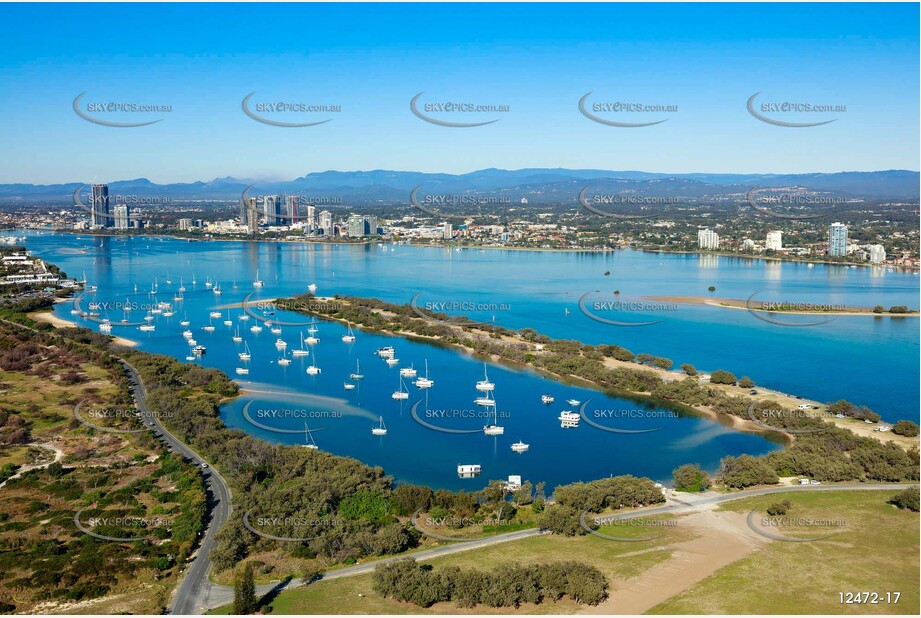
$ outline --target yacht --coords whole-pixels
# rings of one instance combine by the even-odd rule
[[[543,404],[549,404],[547,405],[554,403],[555,400],[553,396],[548,394],[545,394],[541,396],[541,400]]]
[[[292,351],[292,356],[305,356],[309,355],[309,350],[304,347],[304,341],[303,332],[300,335],[300,348]]]
[[[278,364],[281,366],[286,366],[290,365],[292,361],[283,353],[283,357],[278,360]]]
[[[198,345],[193,348],[193,353],[197,355],[201,355],[205,353],[207,351],[205,346],[201,345]]]
[[[223,323],[226,326],[232,326],[233,323],[229,315],[229,310],[226,315],[226,317]]]
[[[222,293],[222,291],[218,285],[214,285],[213,289],[212,290],[215,295],[221,295]]]
[[[399,389],[392,394],[392,398],[396,400],[405,400],[409,398],[409,393],[405,389],[402,378],[400,376]]]
[[[249,373],[249,368],[239,367],[237,368],[236,369],[236,373],[240,375],[248,375]]]
[[[163,317],[171,317],[175,315],[173,311],[171,310],[166,310],[162,313]]]
[[[248,321],[250,318],[250,316],[245,313],[243,313],[237,318],[241,321]]]
[[[399,372],[401,377],[405,377],[412,378],[417,376],[417,372],[411,364],[411,368],[401,368]]]
[[[233,334],[232,340],[237,343],[238,343],[242,341],[242,337],[240,336],[239,327],[237,327],[237,328],[234,335]]]
[[[415,381],[415,387],[422,389],[426,389],[431,387],[434,385],[434,381],[429,378],[428,367],[426,358],[425,365],[425,377],[419,376]]]
[[[144,324],[139,327],[139,330],[145,332],[150,332],[155,330],[155,325],[151,324]]]
[[[259,271],[257,268],[255,280],[253,282],[253,287],[259,288],[264,287],[264,283],[259,277]]]
[[[380,347],[375,353],[380,357],[383,358],[392,358],[395,353],[393,346]]]
[[[394,366],[399,364],[399,359],[391,357],[392,358],[387,358],[385,361],[388,366]]]
[[[185,357],[187,361],[193,361],[197,360],[196,356],[192,355],[188,355]]]
[[[355,337],[351,328],[350,324],[346,323],[348,324],[348,330],[347,334],[342,336],[342,341],[347,343],[351,343],[355,341]]]
[[[198,345],[196,340],[190,338],[190,339],[187,340],[188,345],[191,347]]]
[[[247,341],[244,344],[244,352],[237,353],[240,360],[246,361],[251,359],[251,355],[249,347]]]
[[[573,399],[568,399],[566,404],[573,406],[579,406],[581,403],[581,401]]]
[[[382,417],[380,417],[380,423],[378,427],[372,428],[372,434],[378,436],[382,436],[387,434],[387,430],[384,424]]]
[[[316,356],[314,353],[312,364],[306,368],[306,373],[309,375],[314,376],[321,373],[321,369],[316,365]]]
[[[312,284],[314,283],[308,285],[308,291],[312,294],[316,292],[317,288],[316,284]]]
[[[360,373],[360,368],[358,359],[356,362],[356,371],[350,374],[349,378],[354,381],[360,380],[364,378],[364,375]]]
[[[558,417],[561,423],[561,427],[566,428],[573,428],[578,426],[581,419],[580,415],[571,411],[562,411],[559,417]]]
[[[258,325],[254,325],[250,327],[250,331],[254,333],[258,333],[262,331],[264,329],[260,326]]]
[[[187,318],[187,316],[184,316],[184,319],[180,321],[180,326],[184,327],[188,327],[190,325],[190,321]]]
[[[183,284],[182,279],[181,277],[180,279],[180,285],[178,288],[178,292],[182,293],[186,291],[186,289]]]
[[[495,406],[495,400],[491,396],[489,392],[484,395],[476,398],[474,401],[475,404],[486,407]]]
[[[350,382],[344,382],[342,387],[346,390],[354,390],[356,387],[356,385]]]
[[[287,347],[287,343],[283,340],[280,338],[276,340],[275,347],[278,349],[284,349]]]
[[[311,323],[310,327],[307,329],[308,333],[313,334],[319,331],[318,330],[315,319]]]
[[[183,331],[182,336],[187,339],[191,339],[193,336],[193,332],[190,330],[187,330]]]
[[[481,465],[477,464],[459,464],[457,467],[457,472],[459,477],[464,478],[471,478],[476,476],[480,474],[481,470]]]
[[[493,390],[496,385],[488,380],[487,367],[484,361],[484,379],[476,383],[476,389],[479,391],[488,392]]]
[[[504,434],[504,427],[497,425],[497,410],[495,407],[493,408],[494,416],[493,423],[484,426],[483,430],[485,435],[491,436],[500,435]]]
[[[209,319],[209,324],[201,328],[207,332],[212,332],[216,329],[215,328],[212,323],[211,324]]]
[[[519,441],[511,445],[511,450],[518,453],[522,453],[528,451],[529,445],[519,440]]]
[[[99,328],[100,332],[106,333],[107,334],[112,332],[112,324],[108,322],[104,322],[100,324]]]
[[[275,325],[274,325],[270,327],[270,332],[275,335],[279,335],[282,334],[282,330],[279,326]]]
[[[305,432],[305,442],[304,447],[309,449],[318,450],[318,447],[310,431],[307,426],[306,420],[304,424]]]

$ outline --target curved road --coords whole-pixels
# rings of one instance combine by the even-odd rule
[[[207,465],[203,458],[168,431],[146,404],[146,391],[139,374],[127,361],[119,359],[128,375],[136,405],[142,420],[169,449],[197,465],[202,474],[205,486],[208,509],[212,518],[208,521],[197,552],[193,555],[181,581],[174,593],[169,611],[174,614],[188,615],[204,613],[208,608],[212,585],[208,577],[211,567],[209,554],[216,544],[216,534],[220,527],[229,517],[232,511],[231,494],[226,482],[217,471]]]

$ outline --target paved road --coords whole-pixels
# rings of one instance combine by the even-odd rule
[[[127,372],[137,407],[143,422],[150,427],[158,438],[165,443],[170,450],[183,456],[197,465],[202,473],[207,495],[208,510],[211,517],[207,524],[198,551],[193,555],[181,581],[173,596],[170,612],[174,614],[188,615],[204,613],[210,605],[209,598],[213,586],[209,579],[211,564],[209,554],[216,544],[216,534],[222,524],[229,518],[232,508],[230,491],[224,479],[212,467],[203,467],[207,463],[198,454],[165,429],[157,417],[146,404],[146,391],[138,372],[124,360],[120,360]]]
[[[897,490],[910,487],[915,484],[863,484],[855,485],[784,486],[741,491],[727,494],[713,492],[684,496],[679,500],[669,497],[670,503],[665,506],[641,509],[627,513],[600,518],[599,521],[610,521],[635,518],[664,513],[692,512],[708,508],[712,505],[739,499],[784,492],[846,490]],[[343,568],[324,573],[317,579],[328,580],[358,575],[370,572],[378,565],[409,557],[419,560],[425,560],[459,552],[532,537],[543,533],[538,528],[494,536],[469,542],[458,543]],[[212,609],[231,603],[233,599],[233,591],[231,587],[213,584],[206,609]],[[257,594],[261,596],[273,592],[301,587],[308,583],[301,579],[295,579],[288,582],[280,582],[257,586]]]

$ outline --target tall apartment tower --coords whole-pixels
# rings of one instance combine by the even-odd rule
[[[846,256],[847,244],[847,226],[839,222],[835,222],[829,227],[828,242],[828,255],[832,257],[842,257]]]
[[[90,201],[91,211],[91,227],[112,227],[112,222],[110,216],[110,208],[108,186],[104,184],[92,184]]]

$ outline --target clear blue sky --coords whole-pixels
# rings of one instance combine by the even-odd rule
[[[288,179],[314,171],[388,169],[460,173],[482,168],[550,167],[624,169],[664,172],[827,172],[847,170],[919,169],[919,8],[917,4],[688,4],[300,5],[281,4],[0,5],[0,50],[0,182],[48,183],[145,177],[159,183],[219,178]],[[476,128],[446,128],[423,122],[409,112],[409,99],[422,90],[431,99],[510,105],[497,124]],[[577,100],[591,90],[595,101],[631,101],[679,106],[664,124],[643,128],[613,128],[594,123],[578,113]],[[746,99],[759,90],[766,101],[804,101],[848,106],[845,113],[817,115],[837,122],[800,130],[761,123],[746,112]],[[156,126],[118,129],[94,125],[73,114],[72,99],[86,90],[88,100],[171,104],[172,113],[119,116],[118,121],[164,117]],[[282,120],[336,118],[322,126],[297,129],[268,126],[251,120],[240,111],[241,98],[256,90],[256,99],[342,105],[342,113],[269,116]],[[627,122],[662,118],[661,114],[616,116]]]

